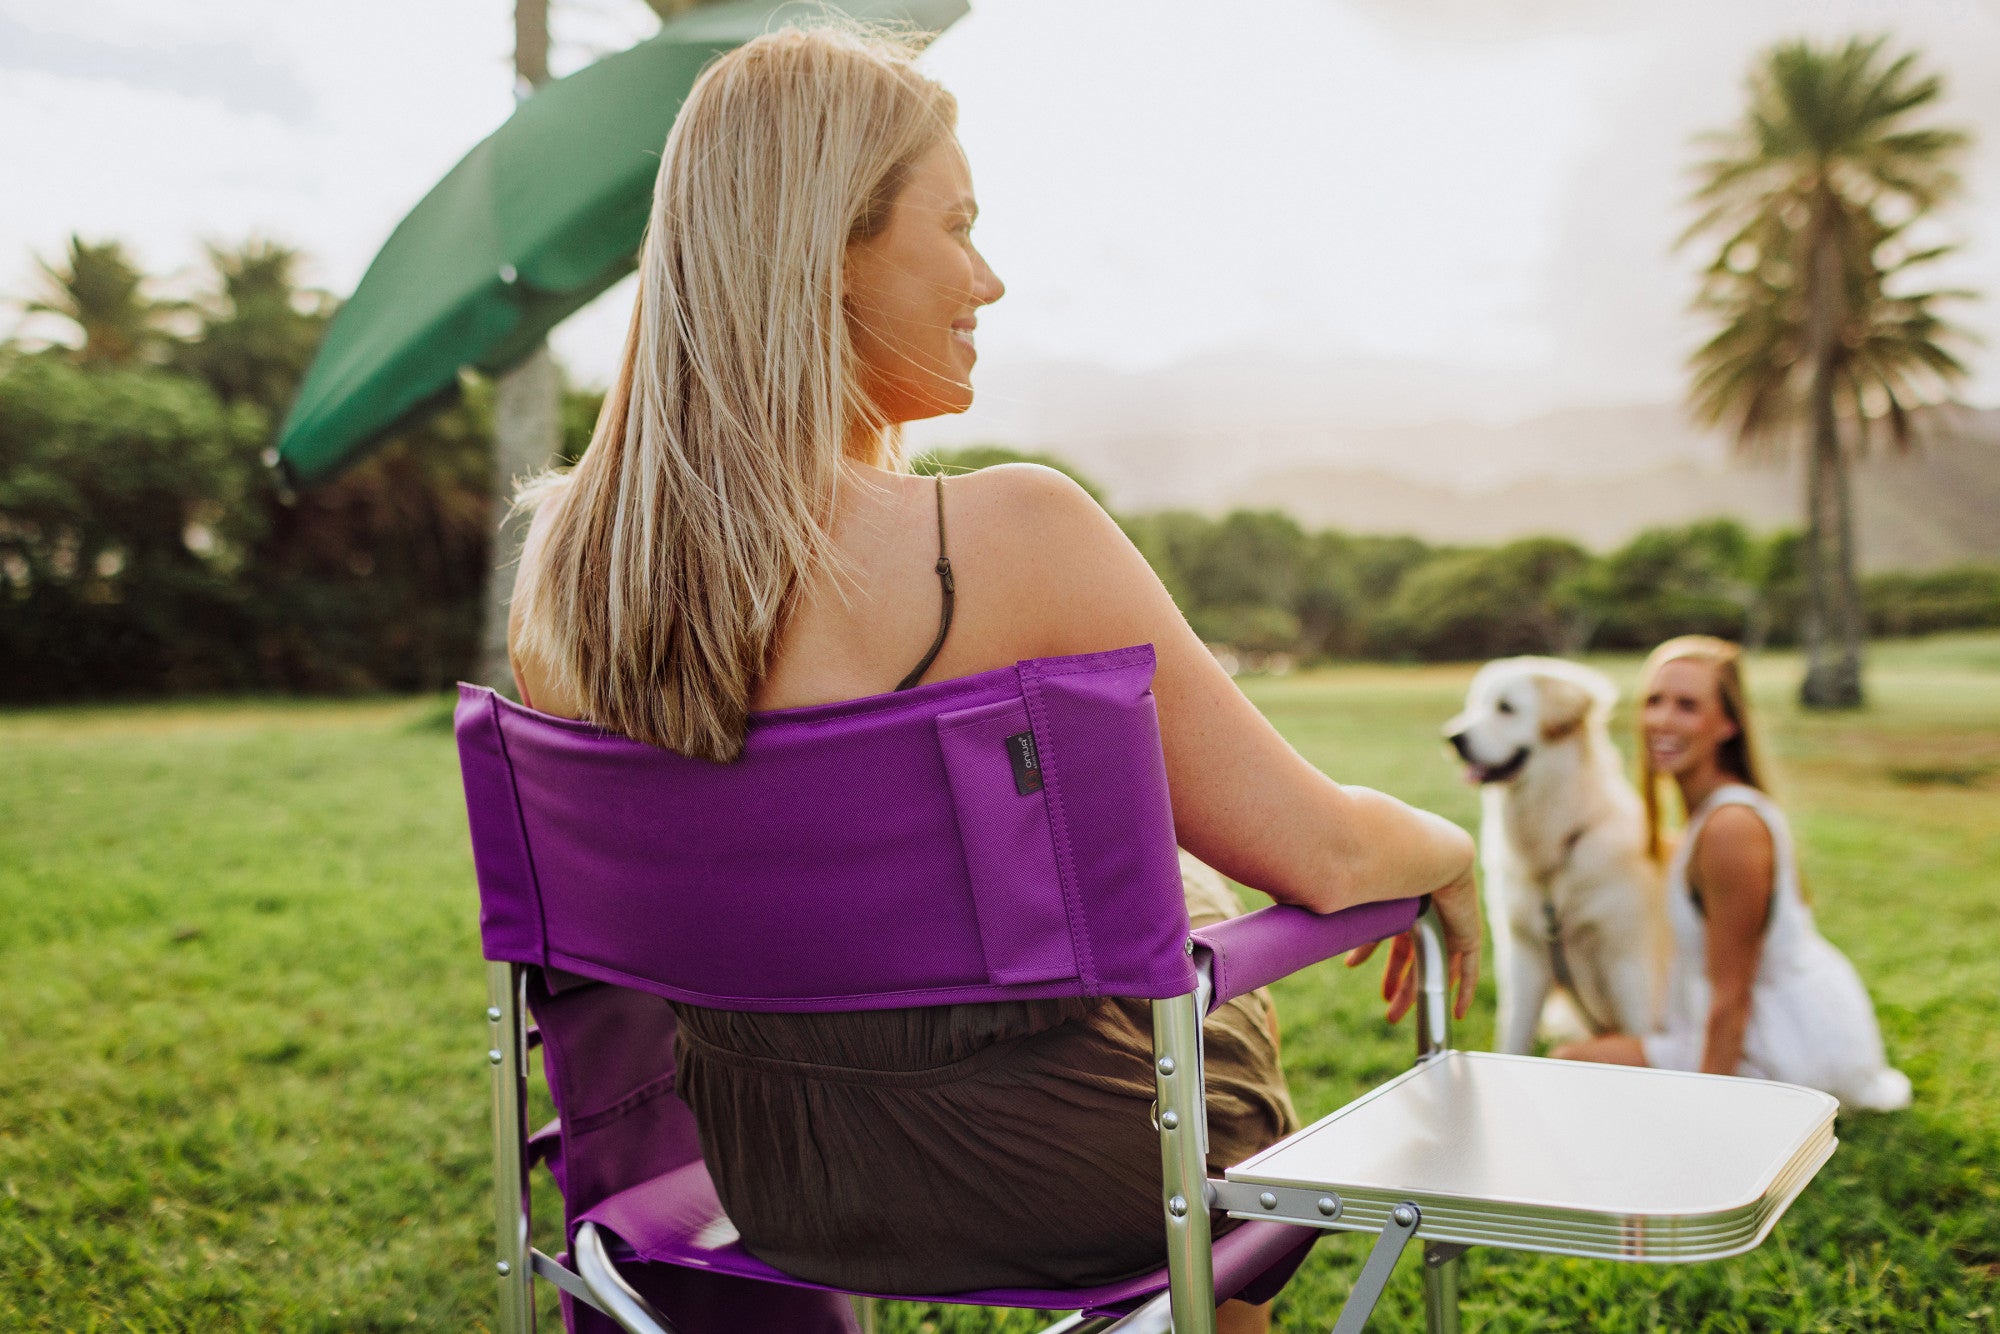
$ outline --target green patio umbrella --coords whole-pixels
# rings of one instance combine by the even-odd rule
[[[824,5],[745,0],[696,10],[663,26],[655,37],[536,91],[498,130],[471,150],[396,228],[330,326],[284,425],[276,450],[277,466],[297,485],[326,480],[410,418],[450,401],[462,366],[497,374],[528,355],[552,327],[631,271],[647,217],[662,144],[684,98],[709,59],[793,17],[825,13]],[[938,32],[967,12],[967,0],[843,0],[837,8],[856,17]]]

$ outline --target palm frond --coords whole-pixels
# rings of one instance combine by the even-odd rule
[[[1963,289],[1901,291],[1909,275],[1955,251],[1952,244],[1928,244],[1903,252],[1900,238],[1961,187],[1956,165],[1970,138],[1955,128],[1911,123],[1913,116],[1942,97],[1943,81],[1920,70],[1915,52],[1890,54],[1886,34],[1822,46],[1804,39],[1781,42],[1764,53],[1748,75],[1746,109],[1737,124],[1695,140],[1705,155],[1691,170],[1694,219],[1675,241],[1677,250],[1700,237],[1716,247],[1699,270],[1691,309],[1713,321],[1713,334],[1689,356],[1688,410],[1704,425],[1727,428],[1740,449],[1755,449],[1787,438],[1799,421],[1810,374],[1808,255],[1829,234],[1838,259],[1843,314],[1830,368],[1836,378],[1836,402],[1864,448],[1878,416],[1899,448],[1910,440],[1910,408],[1946,396],[1967,370],[1953,348],[1971,336],[1939,315],[1937,305],[1969,296]]]

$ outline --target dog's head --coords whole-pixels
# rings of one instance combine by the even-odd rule
[[[1594,670],[1553,658],[1517,657],[1490,662],[1477,673],[1469,689],[1464,710],[1444,725],[1444,735],[1466,766],[1467,781],[1483,784],[1511,782],[1525,770],[1538,750],[1570,741],[1587,727],[1601,724],[1616,701],[1616,690],[1610,680]]]

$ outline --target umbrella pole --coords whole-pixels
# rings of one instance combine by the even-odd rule
[[[520,549],[528,523],[527,514],[509,513],[516,482],[541,472],[554,462],[561,443],[560,376],[553,356],[545,343],[495,381],[495,442],[493,502],[496,525],[485,598],[478,681],[511,696],[514,690],[507,652],[508,610]]]

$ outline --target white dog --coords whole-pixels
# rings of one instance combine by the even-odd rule
[[[1445,725],[1445,736],[1466,764],[1467,779],[1482,784],[1481,852],[1487,915],[1494,939],[1498,992],[1497,1051],[1527,1054],[1553,988],[1564,992],[1590,1030],[1644,1034],[1654,1029],[1668,944],[1658,872],[1645,855],[1643,815],[1638,795],[1624,776],[1606,724],[1617,690],[1601,673],[1559,659],[1519,657],[1490,662],[1473,678],[1464,711]]]

